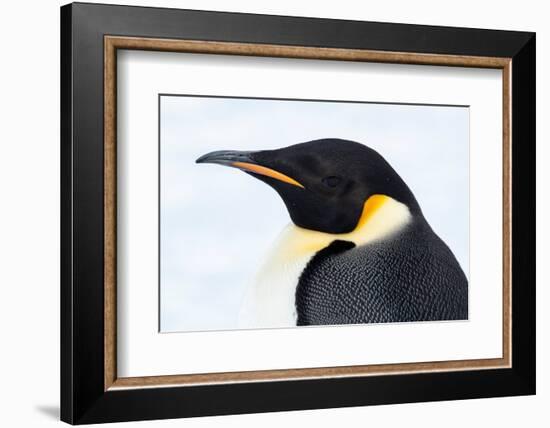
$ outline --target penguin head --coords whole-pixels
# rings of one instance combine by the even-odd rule
[[[374,150],[362,144],[348,140],[334,139],[320,139],[273,150],[251,151],[237,151],[229,150],[217,151],[206,154],[197,159],[196,163],[213,163],[238,168],[271,186],[282,198],[294,224],[302,228],[333,234],[349,233],[357,227],[370,197],[380,195],[388,197],[407,206],[412,215],[421,213],[418,204],[409,188],[396,172],[382,156]]]

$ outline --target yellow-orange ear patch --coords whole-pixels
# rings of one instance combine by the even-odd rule
[[[362,214],[355,229],[361,229],[372,217],[383,205],[392,199],[386,195],[376,194],[369,197],[365,202],[363,208]]]
[[[275,170],[259,165],[254,164],[245,162],[234,162],[231,164],[235,167],[261,175],[267,176],[278,180],[284,182],[303,188],[304,186],[292,178]]]

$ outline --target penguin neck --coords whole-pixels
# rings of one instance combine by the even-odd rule
[[[295,298],[298,282],[306,266],[316,253],[330,245],[335,239],[353,242],[357,246],[362,246],[385,238],[403,228],[411,219],[411,214],[406,206],[389,197],[382,195],[374,195],[365,201],[362,214],[354,230],[343,234],[334,234],[305,229],[291,224],[284,229],[257,275],[254,282],[245,295],[239,318],[240,327],[245,328],[288,327],[297,325],[297,316]]]
[[[277,244],[279,255],[286,259],[293,259],[312,256],[336,240],[341,240],[351,242],[357,246],[361,246],[384,239],[399,231],[411,221],[412,216],[407,206],[388,196],[376,194],[370,197],[364,202],[362,213],[356,226],[351,232],[339,234],[328,233],[302,228],[292,224],[285,229]]]

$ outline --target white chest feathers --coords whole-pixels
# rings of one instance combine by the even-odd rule
[[[362,214],[356,227],[352,232],[341,234],[333,234],[304,229],[291,224],[283,230],[246,293],[241,309],[239,319],[239,328],[276,328],[296,326],[297,316],[295,301],[296,289],[301,275],[307,264],[316,253],[329,245],[335,240],[343,240],[352,242],[357,246],[365,245],[386,238],[403,228],[410,221],[411,215],[406,205],[384,195],[373,195],[365,202]]]

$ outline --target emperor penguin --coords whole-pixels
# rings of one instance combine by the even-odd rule
[[[411,190],[400,176],[379,153],[365,145],[353,141],[331,138],[311,141],[273,150],[249,151],[216,151],[204,155],[195,162],[218,164],[239,169],[271,186],[283,200],[292,221],[282,232],[245,296],[240,316],[240,327],[256,328],[447,320],[463,320],[468,318],[468,281],[453,253],[431,228]]]

